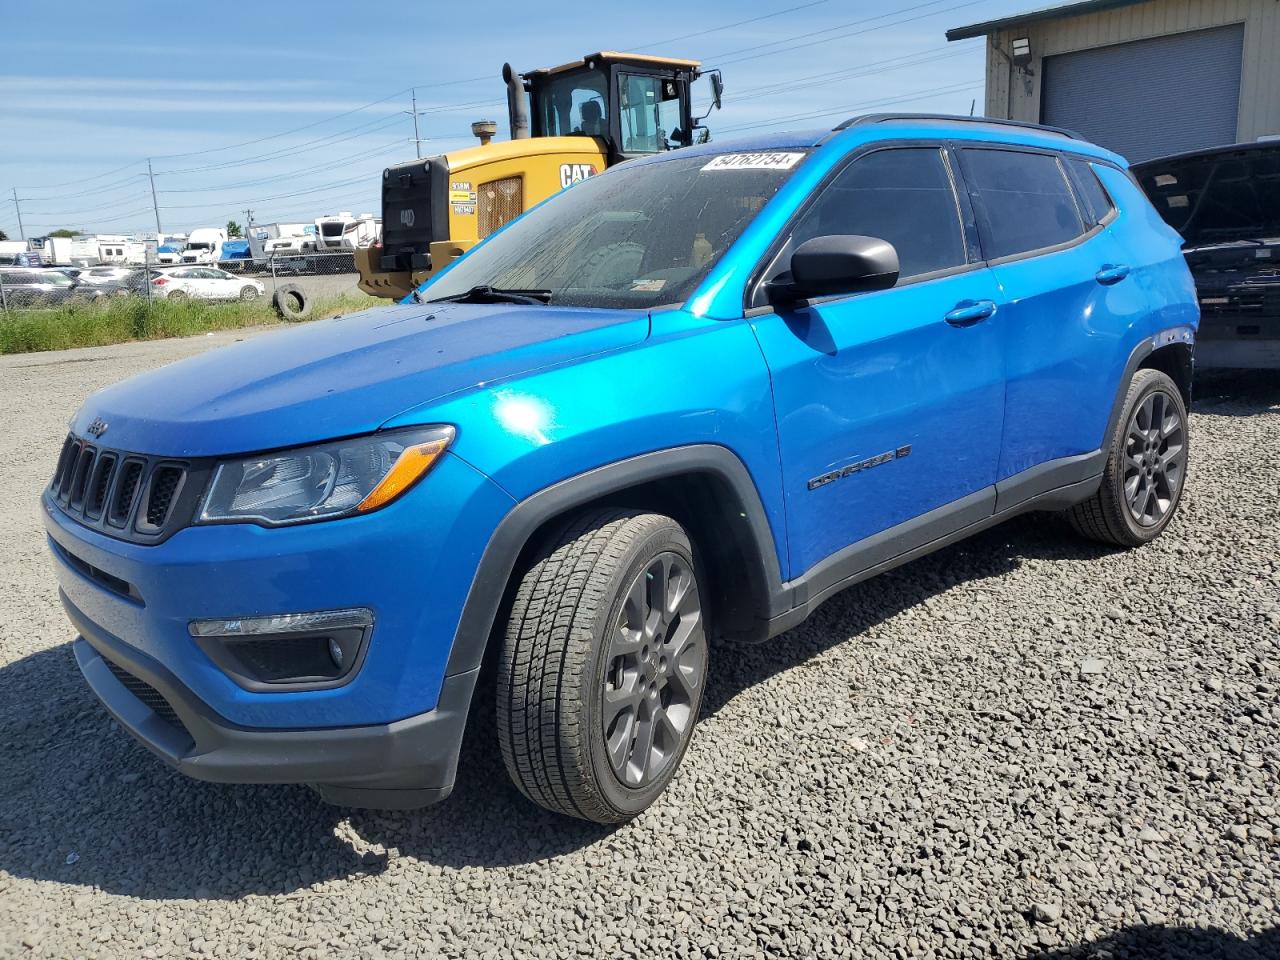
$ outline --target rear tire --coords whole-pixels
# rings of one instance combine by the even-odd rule
[[[172,290],[166,297],[167,300],[174,301],[184,301],[188,299],[188,294],[181,290]]]
[[[1170,376],[1153,369],[1141,369],[1132,377],[1109,447],[1101,484],[1094,496],[1068,510],[1068,517],[1076,532],[1093,540],[1121,547],[1137,547],[1155,540],[1171,522],[1177,510],[1185,484],[1189,449],[1188,417],[1180,392]]]
[[[591,510],[572,519],[542,549],[516,592],[499,659],[496,712],[499,741],[507,771],[524,796],[549,810],[603,824],[622,823],[646,809],[669,784],[692,737],[707,674],[707,639],[692,545],[681,526],[668,516],[618,509]]]

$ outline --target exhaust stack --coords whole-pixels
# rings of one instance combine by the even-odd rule
[[[502,69],[502,77],[507,89],[508,104],[511,135],[513,140],[530,138],[530,124],[525,95],[524,85],[522,76],[514,71],[509,63],[505,63]]]

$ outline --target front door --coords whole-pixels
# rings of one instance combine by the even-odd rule
[[[789,249],[815,236],[838,234],[875,236],[893,243],[899,254],[901,276],[895,288],[782,308],[751,320],[772,375],[787,511],[791,579],[822,565],[847,568],[850,556],[869,557],[875,552],[866,538],[935,510],[888,549],[909,548],[913,536],[922,543],[991,514],[1002,429],[1004,384],[1000,345],[991,319],[998,287],[967,236],[947,154],[940,146],[882,148],[852,159],[799,216],[790,232]],[[869,550],[836,554],[859,543]]]

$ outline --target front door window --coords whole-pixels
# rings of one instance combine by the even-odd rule
[[[644,75],[622,74],[620,78],[620,104],[621,150],[623,154],[654,153],[680,146],[675,135],[679,129],[681,112],[679,86],[673,79]]]

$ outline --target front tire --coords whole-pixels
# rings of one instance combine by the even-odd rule
[[[256,300],[259,295],[258,289],[252,285],[246,285],[241,288],[239,295],[239,299],[243,302],[248,302]]]
[[[1153,369],[1140,369],[1132,379],[1110,444],[1101,484],[1094,496],[1070,509],[1068,517],[1077,532],[1093,540],[1121,547],[1137,547],[1155,540],[1175,516],[1185,484],[1189,450],[1188,415],[1180,392],[1170,376]]]
[[[707,675],[708,641],[691,541],[678,523],[666,516],[619,509],[591,510],[574,518],[543,548],[518,588],[506,629],[498,669],[497,728],[504,761],[512,780],[529,799],[547,809],[602,824],[622,823],[646,809],[669,784],[691,739]]]

